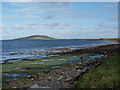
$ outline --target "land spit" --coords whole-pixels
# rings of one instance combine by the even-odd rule
[[[103,54],[104,56],[100,58],[96,58],[93,60],[87,60],[83,62],[79,62],[75,64],[73,64],[67,65],[52,69],[53,70],[46,70],[42,72],[38,72],[37,74],[33,75],[30,77],[26,79],[21,79],[9,81],[3,82],[3,83],[2,87],[5,88],[57,88],[55,89],[60,88],[75,88],[75,84],[78,79],[79,78],[83,76],[85,72],[86,73],[91,67],[96,67],[101,64],[104,63],[104,59],[117,54],[119,53],[120,44],[114,44],[110,45],[105,45],[93,47],[80,49],[79,50],[75,50],[70,52],[56,53],[61,55],[68,54],[80,54],[87,53],[94,54],[92,53],[99,54]]]

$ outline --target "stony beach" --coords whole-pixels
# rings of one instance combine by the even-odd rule
[[[58,55],[65,55],[82,54],[102,54],[103,56],[99,58],[94,58],[96,59],[90,60],[80,61],[74,64],[65,65],[57,68],[55,68],[51,70],[46,70],[33,75],[29,77],[24,79],[20,79],[8,81],[3,82],[3,83],[2,87],[5,88],[36,88],[56,88],[54,89],[61,88],[75,88],[75,83],[77,82],[78,78],[82,77],[85,74],[83,73],[87,73],[91,67],[95,67],[95,68],[101,64],[104,63],[104,59],[115,55],[119,53],[120,44],[113,44],[109,45],[103,45],[91,47],[89,47],[77,49],[72,50],[68,52],[61,52],[53,53],[51,54]],[[62,50],[66,51],[66,48],[62,48]],[[81,59],[82,59],[82,57],[78,57]]]

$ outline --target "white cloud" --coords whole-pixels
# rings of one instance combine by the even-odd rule
[[[12,27],[15,29],[24,29],[26,27],[24,25],[16,24]]]
[[[41,23],[33,21],[31,22],[24,22],[24,24],[29,25],[39,25]]]
[[[112,16],[109,20],[109,21],[118,22],[118,15],[116,14]]]
[[[59,26],[61,24],[58,22],[51,22],[47,23],[44,23],[45,26]]]
[[[7,27],[5,25],[1,24],[0,25],[0,29],[5,29]]]
[[[45,28],[52,29],[61,29],[70,28],[71,25],[68,23],[60,24],[62,23],[56,22],[46,22],[48,23],[44,23],[43,25]]]
[[[8,3],[12,5],[12,6],[16,6],[20,8],[15,8],[11,10],[12,13],[16,13],[18,15],[3,16],[4,19],[4,17],[7,18],[34,18],[47,19],[60,18],[64,19],[62,18],[87,18],[91,16],[90,14],[83,13],[79,12],[75,12],[71,11],[72,6],[73,7],[77,7],[72,3],[64,2],[60,3],[62,2],[53,2],[49,3],[51,2],[44,3],[46,2],[42,3],[44,2],[38,2],[34,4],[32,1],[32,3],[28,3],[24,2],[20,3],[15,2],[13,3]],[[6,11],[6,8],[3,8],[4,11]],[[40,15],[35,15],[38,14]]]
[[[11,28],[18,29],[36,29],[40,28],[39,25],[41,23],[35,22],[24,22],[24,23],[12,25],[14,26]]]
[[[72,26],[68,23],[64,23],[56,22],[49,22],[41,23],[33,21],[34,22],[26,22],[15,24],[12,26],[12,28],[17,29],[38,29],[42,28],[43,29],[62,29],[69,28]]]
[[[48,15],[42,18],[47,19],[53,19],[55,17],[51,15]]]
[[[16,6],[18,7],[10,10],[8,10],[12,13],[16,13],[16,15],[4,16],[2,17],[13,18],[17,18],[22,17],[20,18],[24,17],[22,18],[30,17],[34,17],[32,18],[36,17],[44,19],[52,19],[53,17],[57,17],[57,14],[56,16],[52,14],[55,14],[53,13],[58,14],[62,14],[66,12],[67,12],[71,11],[69,9],[69,5],[71,8],[72,4],[73,3],[59,3],[53,2],[49,3],[51,2],[44,3],[46,2],[42,3],[44,2],[38,2],[36,3],[32,2],[28,3],[24,2],[19,3],[17,2],[12,2],[14,3],[9,3],[10,5],[15,7]],[[6,11],[7,10],[3,5],[3,11]],[[36,16],[36,14],[39,14],[39,16]],[[46,16],[41,16],[44,14]]]

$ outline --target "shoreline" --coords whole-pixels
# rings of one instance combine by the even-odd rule
[[[95,47],[85,48],[78,50],[77,50],[70,52],[58,53],[56,54],[62,55],[71,54],[69,55],[76,54],[91,53],[95,53],[104,54],[104,58],[103,56],[102,58],[88,61],[84,61],[84,63],[78,62],[80,63],[68,65],[62,66],[61,67],[46,71],[40,72],[27,79],[22,79],[10,81],[8,81],[9,83],[10,84],[6,83],[3,84],[3,88],[14,88],[12,87],[19,88],[27,88],[34,87],[36,84],[37,86],[35,87],[39,88],[44,87],[44,86],[51,87],[55,86],[55,88],[61,88],[59,87],[69,88],[74,87],[74,82],[78,79],[76,78],[82,75],[88,71],[90,67],[96,66],[101,64],[103,59],[117,54],[119,52],[118,49],[120,48],[120,44],[113,44],[111,45],[104,45]],[[24,84],[22,83],[23,81],[24,83]],[[57,85],[55,83],[56,81]],[[71,74],[73,73],[74,75]],[[68,84],[71,83],[73,84]],[[71,76],[68,76],[69,75]],[[58,78],[55,78],[56,77]],[[10,83],[11,82],[13,83]]]
[[[60,50],[64,52],[56,52],[55,53],[54,52],[49,54],[49,55],[52,55],[53,54],[53,55],[57,55],[58,54],[58,55],[64,55],[64,54],[72,54],[72,53],[76,53],[77,54],[79,52],[80,54],[83,54],[83,53],[90,53],[90,52],[88,52],[89,50],[92,50],[93,53],[95,53],[95,51],[93,51],[93,49],[103,48],[108,46],[112,47],[112,46],[119,46],[120,44],[119,43],[116,43],[116,44],[103,44],[103,45],[95,45],[95,46],[85,46],[85,47],[83,46],[83,47],[68,47],[68,48],[56,48],[56,49],[51,49],[51,50]],[[70,50],[71,48],[75,48],[75,49]],[[98,52],[98,53],[101,53],[102,51]],[[88,51],[85,50],[88,50]],[[67,51],[67,50],[69,50]],[[82,52],[82,51],[84,51]],[[97,53],[97,52],[96,52]]]
[[[3,59],[4,60],[0,61],[0,63],[3,63],[5,61],[9,61],[10,60],[11,62],[12,59],[16,60],[31,59],[35,59],[39,58],[48,57],[54,55],[65,53],[67,53],[82,49],[86,49],[94,47],[102,46],[106,45],[105,46],[107,45],[118,44],[118,42],[113,43],[115,42],[112,43],[111,41],[111,43],[107,44],[109,43],[105,44],[95,44],[91,45],[91,43],[89,46],[89,44],[85,46],[84,45],[82,46],[73,46],[63,47],[59,47],[47,49],[40,50],[39,52],[35,51],[25,52],[16,52],[10,53],[7,55],[2,57]],[[6,60],[5,58],[6,56]]]

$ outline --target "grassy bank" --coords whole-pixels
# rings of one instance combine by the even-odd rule
[[[118,88],[120,83],[119,80],[120,82],[120,78],[118,77],[120,74],[119,70],[120,70],[119,62],[120,55],[116,55],[118,56],[113,56],[105,60],[103,64],[97,67],[92,68],[89,72],[84,75],[77,84],[77,87],[75,87],[79,89],[80,88]]]

